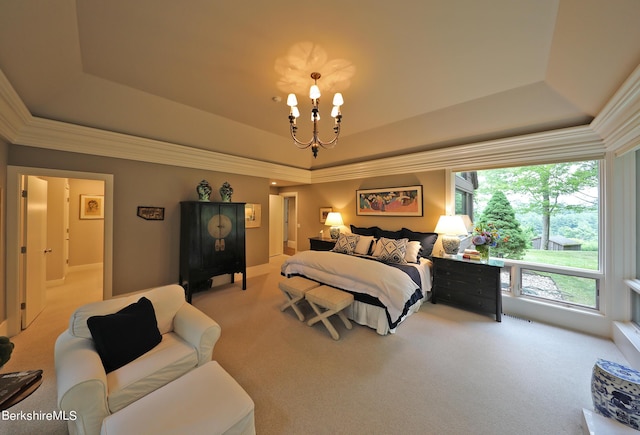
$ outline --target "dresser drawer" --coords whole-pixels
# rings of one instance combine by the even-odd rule
[[[438,295],[438,299],[444,298],[443,294],[455,294],[460,296],[458,297],[465,297],[466,295],[470,295],[496,300],[496,283],[486,282],[480,282],[475,285],[472,283],[462,283],[445,279],[439,279],[433,285],[437,287]]]
[[[438,302],[444,302],[475,311],[487,313],[488,312],[494,313],[496,310],[496,297],[489,298],[479,295],[458,292],[447,289],[443,289],[443,291],[438,293]]]

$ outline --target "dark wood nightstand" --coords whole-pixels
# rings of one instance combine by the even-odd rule
[[[501,268],[505,263],[491,258],[487,264],[455,257],[441,257],[433,256],[433,274],[432,303],[443,302],[476,312],[496,314],[496,321],[501,322],[502,302],[500,275]]]
[[[309,238],[310,244],[310,249],[318,251],[328,251],[334,248],[337,239],[326,238],[314,237]]]

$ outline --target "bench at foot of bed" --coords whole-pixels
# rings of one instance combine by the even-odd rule
[[[352,324],[342,311],[347,307],[352,304],[354,298],[352,294],[342,291],[332,287],[323,285],[307,291],[305,297],[308,302],[317,315],[308,321],[308,325],[311,326],[321,320],[334,340],[339,340],[339,334],[328,319],[332,315],[337,314],[347,328],[352,330]]]

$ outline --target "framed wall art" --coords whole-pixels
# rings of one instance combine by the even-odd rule
[[[80,219],[104,219],[104,195],[96,195],[80,194]]]
[[[247,203],[245,206],[245,228],[257,228],[261,226],[261,204],[256,204]]]
[[[321,207],[320,210],[320,221],[323,225],[324,224],[329,213],[332,212],[332,207]]]
[[[137,209],[137,216],[142,218],[146,220],[164,220],[165,211],[164,207],[139,206],[138,206]]]
[[[359,190],[356,191],[356,214],[362,216],[423,216],[423,193],[421,184],[413,186],[386,188]]]

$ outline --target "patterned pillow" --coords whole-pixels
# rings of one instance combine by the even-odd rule
[[[378,260],[390,263],[403,264],[407,264],[405,258],[408,239],[394,239],[380,238],[376,247],[376,252]]]
[[[334,247],[332,250],[334,252],[348,254],[350,255],[354,253],[360,236],[352,234],[345,234],[341,233],[338,238]]]

